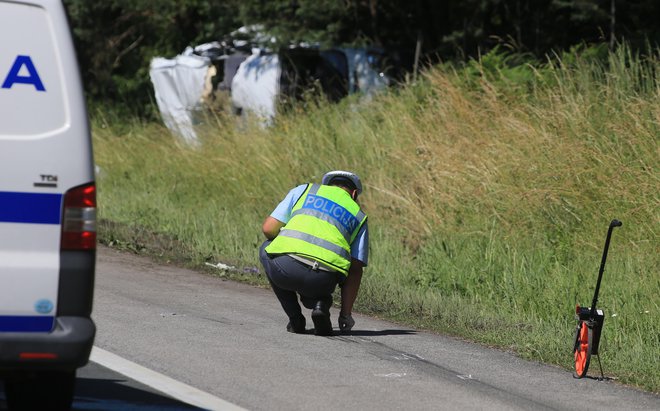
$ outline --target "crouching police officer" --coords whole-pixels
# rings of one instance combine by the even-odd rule
[[[324,175],[321,184],[304,184],[294,188],[265,220],[262,229],[267,239],[260,248],[260,258],[273,290],[289,319],[287,331],[297,333],[305,333],[306,322],[297,298],[298,293],[303,306],[312,310],[311,315],[316,335],[332,335],[332,326],[329,310],[332,304],[332,294],[338,284],[341,288],[341,307],[338,319],[339,331],[350,331],[355,323],[352,317],[352,308],[358,293],[364,268],[368,262],[368,240],[367,217],[358,204],[357,199],[363,190],[359,176],[347,171],[331,171]]]

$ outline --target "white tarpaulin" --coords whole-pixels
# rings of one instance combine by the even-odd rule
[[[150,70],[150,76],[155,92],[156,101],[165,124],[168,128],[181,137],[188,143],[194,145],[198,144],[197,136],[193,128],[195,112],[201,109],[203,97],[210,81],[211,72],[215,69],[209,58],[190,54],[191,55],[180,55],[172,59],[157,57],[151,61]]]
[[[278,54],[268,54],[262,55],[258,49],[255,49],[252,55],[241,63],[231,83],[231,98],[234,108],[251,112],[268,122],[272,120],[275,115],[276,106],[281,70]]]

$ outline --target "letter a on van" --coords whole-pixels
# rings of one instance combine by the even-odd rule
[[[96,201],[91,139],[77,62],[65,11],[60,0],[0,0],[0,377],[4,382],[9,408],[42,409],[68,409],[72,402],[76,370],[87,363],[96,331],[91,315],[94,283],[96,243]]]
[[[38,91],[45,91],[43,84],[30,57],[31,56],[22,56],[18,55],[2,85],[2,88],[11,88],[15,83],[32,84]],[[28,74],[27,76],[18,75],[23,67],[27,70]]]

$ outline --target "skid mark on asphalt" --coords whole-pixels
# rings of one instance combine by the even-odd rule
[[[374,376],[388,378],[399,378],[404,377],[408,374],[406,373],[389,373],[385,374],[374,374]]]
[[[474,375],[456,371],[425,359],[417,354],[402,352],[377,341],[363,337],[356,337],[346,336],[341,339],[348,339],[363,345],[370,354],[380,359],[390,361],[396,363],[405,362],[416,371],[457,385],[468,385],[484,395],[505,401],[505,403],[514,404],[524,409],[545,410],[556,410],[554,408],[514,392],[507,391],[485,382],[481,381]],[[396,379],[410,374],[406,373],[390,373],[376,376],[392,378],[397,374]]]

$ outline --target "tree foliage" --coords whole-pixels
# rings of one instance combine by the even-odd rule
[[[148,70],[151,59],[155,56],[172,56],[181,52],[186,46],[216,39],[221,34],[240,25],[236,16],[237,1],[229,0],[218,2],[203,0],[188,0],[184,1],[170,0],[110,0],[102,2],[92,2],[85,0],[65,0],[72,28],[86,90],[91,99],[128,105],[133,110],[139,109],[149,98],[150,90]]]
[[[643,46],[646,42],[657,43],[660,38],[660,2],[653,0],[411,0],[228,0],[220,2],[205,0],[110,0],[102,2],[92,2],[85,0],[64,0],[71,19],[84,79],[89,96],[94,100],[143,104],[150,94],[148,71],[149,62],[153,56],[172,56],[181,52],[186,46],[222,39],[241,26],[259,24],[282,45],[296,43],[326,45],[366,45],[379,46],[411,59],[419,46],[421,62],[432,63],[441,60],[465,59],[482,54],[498,45],[504,45],[516,52],[529,53],[541,57],[550,52],[565,50],[576,44],[610,43],[624,39],[633,46]]]

